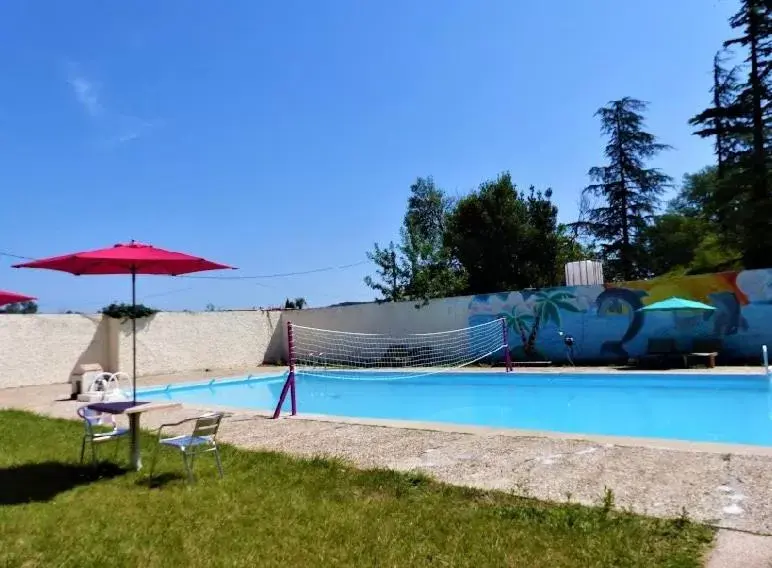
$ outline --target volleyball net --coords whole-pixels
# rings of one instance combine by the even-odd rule
[[[279,416],[287,395],[291,396],[292,415],[296,415],[295,375],[312,376],[334,380],[388,380],[405,379],[447,372],[471,365],[503,361],[507,372],[512,368],[508,347],[507,326],[504,319],[495,319],[485,323],[454,330],[429,333],[396,335],[351,332],[302,326],[288,322],[287,329],[289,372],[274,413],[274,419]]]

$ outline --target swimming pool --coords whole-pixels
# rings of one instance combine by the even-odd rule
[[[342,378],[297,375],[298,413],[335,415],[340,416],[413,420],[561,432],[575,434],[596,434],[772,446],[772,399],[769,380],[762,375],[626,374],[622,375],[505,373],[498,372],[446,373],[410,378],[388,373],[349,374]],[[273,411],[286,376],[281,376],[235,379],[141,390],[140,394],[144,400],[169,400],[202,405],[219,405]],[[283,411],[290,411],[287,399]]]

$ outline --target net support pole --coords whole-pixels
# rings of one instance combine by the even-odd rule
[[[289,372],[281,392],[280,397],[272,417],[273,419],[277,419],[280,415],[282,407],[289,391],[291,402],[291,416],[297,415],[296,393],[295,384],[295,350],[292,323],[287,321],[288,366],[289,364]]]
[[[512,371],[512,364],[509,346],[508,327],[506,319],[501,319],[502,323],[503,343],[504,350],[505,366],[506,372]]]

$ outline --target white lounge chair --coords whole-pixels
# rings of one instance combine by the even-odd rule
[[[132,391],[131,380],[128,374],[123,372],[109,373],[111,372],[102,372],[94,375],[90,382],[86,385],[83,393],[78,396],[78,399],[85,402],[108,402],[128,400],[132,398]]]

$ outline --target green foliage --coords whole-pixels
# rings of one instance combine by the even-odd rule
[[[738,80],[738,67],[725,67],[728,53],[718,51],[713,58],[713,85],[711,89],[713,105],[690,119],[689,124],[697,127],[696,134],[702,137],[714,137],[714,147],[717,160],[716,174],[719,179],[724,178],[727,168],[731,166],[742,146],[742,141],[738,135],[743,128],[740,123],[740,119],[744,111],[738,97],[740,86]]]
[[[384,469],[360,470],[343,461],[320,457],[296,458],[280,453],[247,451],[221,444],[225,477],[218,479],[211,455],[196,458],[197,483],[190,487],[184,480],[179,452],[159,451],[156,480],[149,483],[146,472],[130,472],[108,462],[94,468],[76,463],[83,426],[73,420],[57,420],[20,412],[0,411],[0,431],[14,434],[0,436],[0,543],[0,565],[39,568],[49,566],[142,566],[146,568],[252,567],[257,566],[520,566],[534,568],[609,566],[651,567],[660,566],[699,567],[715,532],[708,527],[673,519],[654,519],[602,508],[544,503],[508,494],[439,484],[419,472],[403,473]],[[111,449],[100,443],[97,455],[124,464],[128,442],[121,441],[115,459]],[[157,441],[151,433],[141,435],[145,463]]]
[[[566,242],[566,235],[559,234],[557,222],[557,207],[551,202],[552,190],[537,191],[531,186],[527,192],[518,191],[508,171],[493,180],[484,182],[478,190],[460,199],[454,211],[449,215],[444,242],[466,272],[468,281],[466,292],[472,294],[487,293],[508,290],[551,286],[558,282],[558,252]]]
[[[685,216],[673,213],[667,213],[658,217],[652,225],[646,227],[640,234],[640,246],[645,251],[648,258],[646,264],[647,270],[656,275],[672,273],[686,273],[693,263],[696,249],[711,230],[709,224],[702,218]]]
[[[555,268],[556,272],[553,280],[554,284],[565,284],[565,265],[571,262],[592,259],[596,256],[591,246],[581,243],[579,239],[576,231],[571,229],[568,225],[560,224],[557,228],[557,252],[555,264]]]
[[[392,242],[385,248],[375,244],[373,250],[366,255],[377,265],[377,277],[366,276],[365,283],[380,294],[379,301],[417,300],[424,303],[429,299],[456,295],[465,291],[465,275],[463,269],[450,254],[444,243],[447,218],[454,205],[442,190],[436,186],[432,178],[418,178],[411,188],[406,211],[400,233],[401,238],[398,246]]]
[[[648,269],[652,274],[685,275],[708,273],[740,268],[738,246],[743,224],[737,223],[731,228],[725,227],[722,217],[716,209],[717,167],[710,167],[693,174],[686,175],[678,195],[671,201],[665,213],[657,217],[654,222],[641,233],[640,246],[646,256]]]
[[[394,243],[390,242],[386,248],[381,248],[376,242],[373,251],[367,253],[367,257],[377,266],[377,280],[368,275],[364,280],[366,285],[380,294],[378,301],[393,302],[409,299],[407,291],[410,285],[411,274],[403,258],[402,253]]]
[[[607,515],[612,512],[615,506],[615,498],[612,488],[605,487],[602,503],[602,507],[603,513]]]
[[[690,123],[697,127],[696,135],[713,138],[717,161],[715,190],[709,204],[725,232],[735,234],[745,268],[761,268],[769,265],[768,244],[772,239],[772,196],[769,166],[769,149],[772,144],[770,128],[772,124],[772,89],[770,85],[772,64],[772,3],[767,0],[741,0],[739,9],[728,21],[738,36],[724,42],[724,48],[736,48],[744,59],[742,65],[726,68],[720,54],[714,58],[714,77],[712,105],[691,119]]]
[[[288,298],[285,300],[284,309],[296,309],[300,310],[304,308],[307,304],[306,299],[302,297],[298,297],[293,300],[291,300]]]
[[[160,311],[141,304],[134,305],[126,303],[112,303],[102,309],[101,312],[105,316],[117,319],[139,319],[152,316]]]
[[[505,172],[494,180],[486,181],[475,191],[456,201],[450,200],[431,178],[419,178],[412,187],[398,245],[392,242],[384,248],[377,244],[367,256],[377,265],[376,277],[366,276],[365,283],[380,294],[379,301],[417,300],[423,302],[429,299],[464,294],[484,293],[522,288],[554,286],[563,282],[564,263],[589,257],[589,250],[580,244],[566,226],[557,224],[557,207],[551,202],[552,190],[538,191],[532,187],[526,192],[520,192],[514,184],[509,173]]]
[[[646,167],[648,161],[670,146],[657,142],[656,137],[644,130],[644,113],[647,108],[647,103],[626,96],[599,109],[596,114],[600,119],[602,133],[609,138],[604,153],[608,160],[608,165],[589,169],[589,176],[592,182],[583,191],[584,195],[600,200],[598,204],[587,211],[587,218],[575,225],[588,233],[598,245],[605,264],[604,273],[612,280],[631,280],[649,275],[638,241],[639,235],[651,222],[659,204],[659,199],[671,181],[670,177],[655,169]]]
[[[8,304],[0,308],[0,314],[34,314],[38,312],[38,304],[34,301],[23,301],[25,302],[20,302]]]

